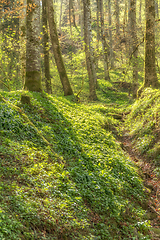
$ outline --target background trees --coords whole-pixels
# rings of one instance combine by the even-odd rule
[[[26,3],[24,0],[18,1],[5,1],[1,2],[0,16],[1,18],[1,48],[0,61],[2,70],[0,74],[1,78],[0,87],[7,90],[22,88],[23,84],[25,88],[32,90],[40,91],[45,90],[49,93],[59,92],[63,91],[65,95],[71,95],[77,92],[82,88],[88,86],[88,97],[93,100],[97,98],[96,88],[97,84],[97,78],[104,78],[111,83],[117,82],[128,82],[133,96],[135,96],[137,90],[136,85],[140,86],[144,82],[145,87],[152,85],[154,87],[158,87],[159,69],[159,57],[157,53],[159,52],[159,23],[158,19],[159,15],[159,8],[158,1],[154,2],[149,0],[113,1],[104,0],[99,1],[95,0],[89,1],[74,0],[54,1],[50,0],[44,1],[27,1],[28,6],[26,15]],[[88,18],[86,10],[89,5],[89,20],[83,21]],[[48,3],[48,13],[46,16],[46,3]],[[143,40],[145,34],[145,52]],[[36,82],[32,88],[29,83],[31,83]],[[55,11],[51,10],[52,5],[54,5]],[[118,80],[114,77],[118,73]],[[27,27],[24,23],[27,18]],[[26,60],[25,57],[25,46],[26,48]],[[157,20],[154,17],[155,11]],[[24,75],[26,80],[24,85]],[[86,53],[86,62],[84,53]],[[50,25],[50,30],[47,29]]]

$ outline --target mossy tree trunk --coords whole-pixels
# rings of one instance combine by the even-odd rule
[[[155,4],[154,0],[146,0],[145,3],[146,19],[146,23],[145,42],[145,72],[144,87],[148,87],[150,86],[154,87],[158,87],[158,82],[156,70],[155,61]]]
[[[54,18],[54,13],[53,4],[52,0],[46,0],[47,4],[47,13],[49,25],[50,32],[50,36],[53,50],[54,54],[55,60],[59,74],[61,82],[63,87],[64,93],[65,96],[69,95],[73,95],[73,92],[67,75],[63,60],[60,48],[57,31],[56,24]]]
[[[84,34],[85,50],[86,62],[88,74],[89,80],[89,92],[90,90],[89,96],[90,100],[97,100],[96,90],[97,78],[95,68],[94,59],[94,55],[92,43],[92,38],[91,21],[91,17],[90,4],[90,0],[83,0],[84,18]]]
[[[52,92],[51,79],[50,75],[50,71],[49,54],[49,41],[48,30],[47,15],[46,4],[46,0],[42,0],[42,15],[43,31],[43,42],[44,58],[44,66],[45,76],[46,90],[48,94],[51,94]]]
[[[129,29],[130,33],[130,54],[132,54],[132,59],[131,59],[133,71],[133,87],[132,92],[134,97],[136,97],[137,93],[137,91],[134,87],[138,82],[138,66],[137,68],[138,63],[137,59],[138,55],[137,44],[138,44],[137,37],[137,33],[136,16],[136,0],[130,0],[130,11],[129,9],[130,22],[129,20],[130,25]]]
[[[27,40],[26,45],[26,75],[25,80],[24,89],[28,89],[29,91],[33,91],[42,92],[41,78],[40,57],[40,0],[27,0],[27,6],[26,27],[26,36]]]

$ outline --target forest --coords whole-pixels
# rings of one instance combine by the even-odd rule
[[[160,65],[160,0],[0,0],[0,240],[130,240],[160,240]]]

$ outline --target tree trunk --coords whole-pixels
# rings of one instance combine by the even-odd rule
[[[100,24],[99,26],[100,22],[100,4],[99,0],[96,0],[97,6],[96,5],[97,9],[97,13],[96,11],[97,17],[97,29],[96,27],[97,35],[97,39],[96,54],[96,66],[98,69],[99,54],[99,48],[100,34]]]
[[[73,0],[69,0],[69,13],[70,27],[71,29],[72,23],[73,21],[73,25],[76,29],[77,28],[75,20],[75,16],[74,9]]]
[[[155,6],[156,18],[159,19],[159,7],[158,0],[155,0]]]
[[[142,0],[140,0],[139,3],[139,22],[141,25],[142,17],[141,19],[142,9]]]
[[[80,6],[80,19],[81,33],[81,38],[83,39],[84,36],[83,31],[83,13],[82,15],[83,11],[82,0],[79,0]]]
[[[109,29],[109,39],[110,53],[110,61],[111,67],[113,70],[114,66],[114,61],[113,50],[112,35],[112,23],[111,8],[111,0],[108,0],[108,15]],[[104,0],[100,0],[102,1]]]
[[[53,49],[55,60],[59,74],[61,82],[63,87],[64,93],[65,96],[69,95],[73,95],[73,92],[67,75],[63,60],[60,48],[57,31],[56,24],[54,18],[54,13],[53,4],[52,0],[46,0],[47,2],[47,7],[48,19],[50,31],[50,36]]]
[[[22,85],[23,87],[25,82],[26,68],[26,43],[25,45],[26,39],[26,9],[27,1],[25,0],[21,0],[21,4],[23,5],[23,9],[20,11],[20,15],[21,17],[19,19],[20,35],[20,67],[22,81]]]
[[[49,55],[49,41],[48,30],[47,17],[46,0],[42,0],[42,14],[43,30],[43,42],[44,58],[44,66],[45,76],[46,90],[48,94],[52,94],[52,90],[50,74],[50,70]]]
[[[136,0],[131,0],[130,3],[130,35],[131,42],[130,40],[131,45],[130,50],[130,54],[132,54],[132,58],[131,60],[133,68],[133,83],[138,83],[138,69],[137,71],[138,60],[137,62],[138,50],[136,48],[138,43],[137,39],[137,35],[136,18]],[[136,97],[137,93],[135,87],[134,89],[135,84],[133,84],[133,87],[132,92],[134,97]]]
[[[28,89],[29,91],[33,91],[42,92],[41,78],[40,57],[40,0],[27,0],[27,10],[26,25],[27,33],[26,54],[26,76],[25,80],[24,89]]]
[[[90,4],[90,0],[83,0],[84,16],[84,36],[85,48],[86,62],[88,74],[89,80],[89,85],[90,97],[89,95],[90,100],[97,100],[96,89],[96,85],[97,79],[95,70],[94,57],[92,44],[92,40],[91,23],[91,19]]]
[[[107,43],[105,38],[104,27],[104,21],[103,6],[103,0],[100,0],[100,16],[101,28],[101,32],[102,48],[103,52],[104,64],[104,72],[105,78],[106,80],[110,80],[109,71],[108,55],[108,48]]]
[[[61,0],[60,10],[60,14],[59,25],[59,30],[61,33],[61,28],[62,16],[62,12],[63,4],[63,0]]]
[[[124,9],[123,23],[123,29],[124,39],[126,36],[126,31],[127,17],[127,0],[124,0],[124,6],[125,4]]]
[[[119,1],[117,0],[115,0],[115,11],[116,25],[116,36],[118,40],[119,38],[120,32],[119,28],[120,29],[119,12],[120,14],[119,5]]]
[[[146,20],[146,24],[145,43],[145,74],[144,87],[150,87],[148,86],[158,87],[158,82],[156,70],[155,61],[155,7],[154,0],[146,0],[145,2]]]

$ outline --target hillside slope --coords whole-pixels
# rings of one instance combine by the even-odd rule
[[[133,143],[135,150],[138,150],[141,154],[145,155],[148,160],[149,161],[156,166],[155,171],[156,174],[160,176],[160,90],[152,90],[151,88],[147,88],[143,93],[140,99],[135,102],[132,108],[131,112],[128,116],[126,120],[126,127],[128,130],[131,137],[132,137]]]
[[[112,134],[109,130],[108,125],[113,123],[117,128],[120,123],[107,114],[102,114],[105,110],[103,106],[93,105],[86,106],[72,102],[70,98],[48,96],[47,94],[31,93],[19,91],[9,93],[3,92],[1,93],[5,100],[0,99],[0,192],[0,239],[77,239],[151,239],[148,235],[149,231],[149,223],[145,217],[146,211],[141,207],[145,205],[145,189],[134,165],[121,148]],[[21,93],[29,95],[32,104],[27,105],[20,102]]]

